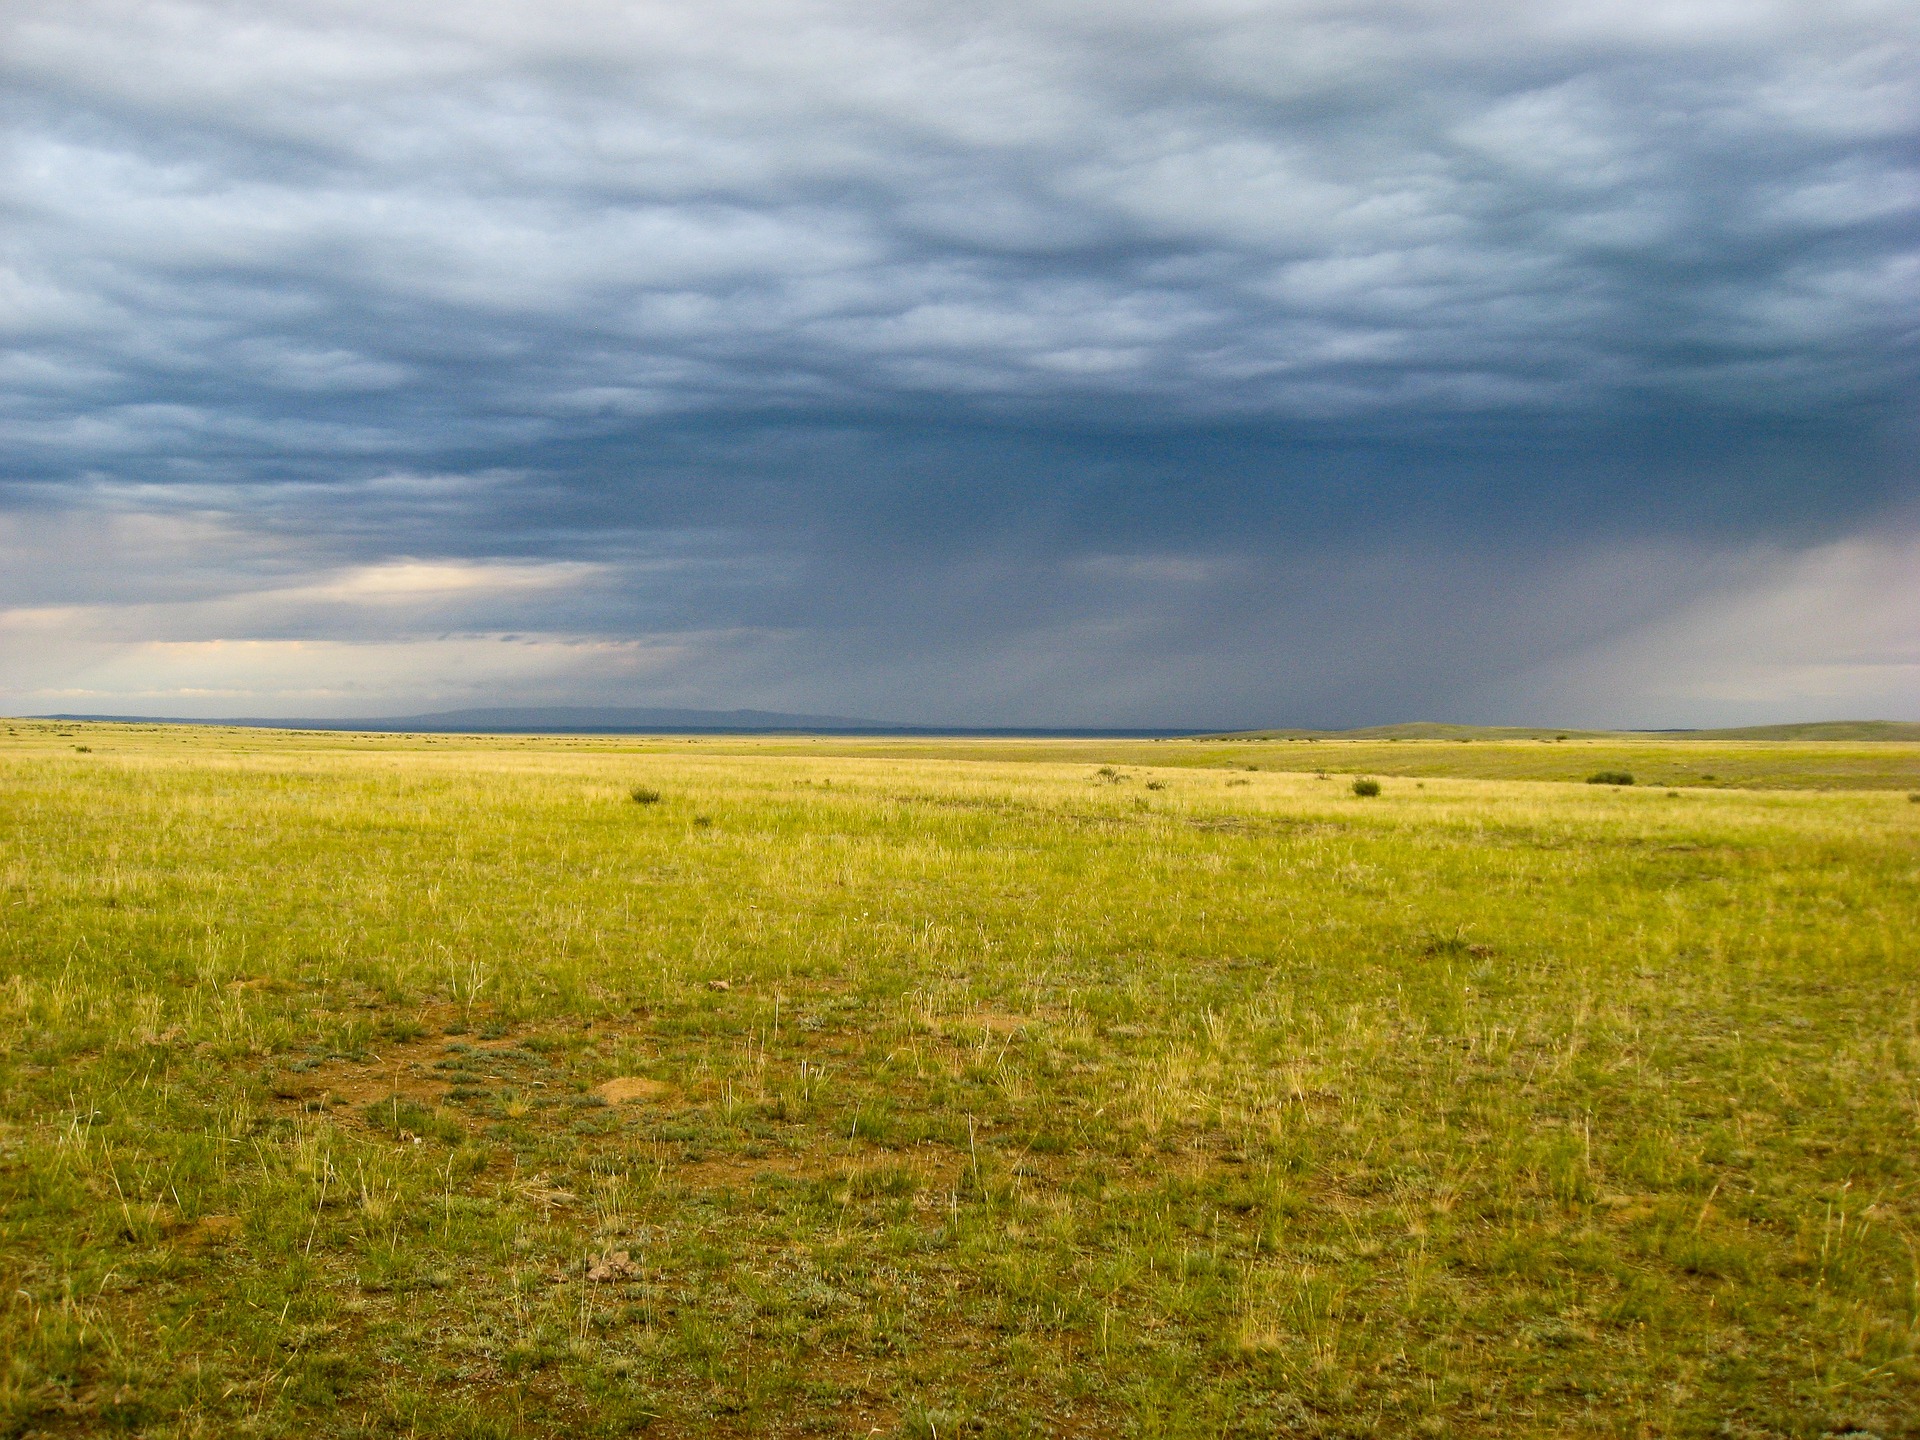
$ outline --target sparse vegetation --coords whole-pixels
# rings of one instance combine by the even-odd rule
[[[1888,746],[1876,791],[1814,788],[1836,751],[1745,742],[1711,754],[1746,787],[1598,796],[1582,785],[1449,776],[1435,762],[1580,765],[1585,740],[1395,745],[1425,777],[1360,806],[1283,760],[1309,754],[1339,774],[1367,749],[1270,743],[1257,784],[1210,769],[1217,747],[868,742],[315,736],[121,727],[83,764],[46,728],[18,721],[0,763],[0,1434],[204,1436],[887,1435],[1910,1436],[1920,1407],[1920,1156],[1912,1145],[1920,1050],[1910,935],[1920,932],[1920,820]],[[634,823],[635,756],[692,823]],[[1155,800],[1087,780],[1096,761],[1166,784]],[[1699,760],[1697,744],[1632,762],[1658,782]]]
[[[1634,777],[1630,772],[1615,770],[1602,770],[1587,777],[1586,783],[1591,785],[1630,786],[1634,785]]]

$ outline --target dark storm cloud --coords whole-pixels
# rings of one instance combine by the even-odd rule
[[[457,588],[469,629],[764,635],[759,660],[715,659],[714,683],[864,685],[877,702],[928,691],[927,674],[996,672],[997,705],[1165,707],[1205,686],[1247,711],[1282,697],[1273,650],[1222,642],[1235,627],[1296,628],[1290,690],[1333,709],[1444,702],[1449,674],[1492,672],[1622,622],[1684,582],[1646,581],[1638,555],[1831,539],[1912,499],[1920,253],[1920,21],[1906,4],[915,4],[35,3],[5,12],[0,276],[5,504],[17,515],[165,516],[223,534],[96,576],[94,598],[202,597],[276,583],[285,594],[336,595],[299,576],[414,557],[584,565],[572,587]],[[1395,625],[1440,659],[1355,688],[1326,653]],[[301,633],[410,634],[399,609],[342,616],[299,602],[275,623]],[[1067,650],[1160,679],[1126,690],[1061,662]],[[1598,574],[1595,604],[1533,602],[1569,573]],[[51,605],[61,582],[15,577],[5,601]],[[1444,556],[1468,557],[1481,581],[1445,580]],[[1674,562],[1696,584],[1715,562]]]

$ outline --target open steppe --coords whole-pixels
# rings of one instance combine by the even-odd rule
[[[202,1436],[864,1435],[1909,1436],[1920,1419],[1920,744],[1624,739],[1082,741],[402,737],[0,721],[0,1434]],[[1632,788],[1580,782],[1630,770]]]

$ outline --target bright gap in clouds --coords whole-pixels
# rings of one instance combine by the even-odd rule
[[[0,707],[373,715],[480,702],[753,705],[933,722],[1173,725],[1351,723],[1418,717],[1663,724],[1920,711],[1912,658],[1920,286],[1920,14],[1909,5],[1421,4],[1382,0],[1081,5],[735,0],[719,4],[18,0],[0,15],[0,326]]]

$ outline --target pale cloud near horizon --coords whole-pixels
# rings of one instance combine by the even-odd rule
[[[1920,714],[1920,681],[1887,643],[1915,614],[1905,547],[1920,477],[1920,11],[1888,3],[1462,3],[1458,0],[1180,0],[1179,4],[726,0],[710,5],[520,0],[14,0],[0,19],[0,707],[288,712],[323,703],[365,714],[491,701],[760,705],[970,723],[1342,723],[1520,707],[1539,718],[1677,723],[1867,705]]]
[[[390,641],[278,640],[137,641],[97,645],[70,633],[63,638],[61,663],[40,665],[32,687],[23,691],[37,713],[283,718],[382,717],[438,706],[485,705],[503,689],[615,683],[646,683],[675,658],[675,647],[660,640],[617,641],[596,637],[527,639],[518,636],[470,635]],[[9,629],[0,621],[0,656],[10,657]],[[421,686],[423,670],[433,676],[429,686]]]
[[[204,715],[385,716],[498,702],[620,704],[704,705],[745,691],[776,705],[935,723],[965,711],[1030,723],[1154,724],[1170,713],[1198,726],[1258,724],[1269,694],[1311,690],[1354,714],[1376,713],[1404,689],[1450,689],[1449,706],[1403,713],[1446,719],[1652,726],[1913,714],[1920,685],[1920,527],[1795,551],[1769,545],[1707,556],[1674,547],[1556,553],[1523,579],[1526,614],[1513,613],[1509,572],[1480,571],[1456,550],[1404,549],[1363,562],[1348,556],[1279,573],[1258,559],[1094,556],[1066,569],[1049,594],[1004,593],[1009,570],[986,567],[918,600],[928,611],[969,610],[977,621],[961,642],[905,654],[905,638],[928,632],[925,614],[850,616],[795,659],[792,637],[774,625],[618,634],[619,575],[574,562],[391,563],[269,579],[259,588],[104,603],[0,607],[0,667],[9,711]],[[1065,693],[1075,708],[1035,704]],[[503,630],[502,615],[535,623]],[[1361,655],[1326,653],[1359,642]],[[816,686],[823,663],[835,688]]]
[[[1742,558],[1722,585],[1668,612],[1496,687],[1488,708],[1525,708],[1538,715],[1548,702],[1608,724],[1651,726],[1679,723],[1669,717],[1709,717],[1730,723],[1837,718],[1909,717],[1920,713],[1920,525],[1901,532],[1855,537],[1802,551],[1771,550]]]

